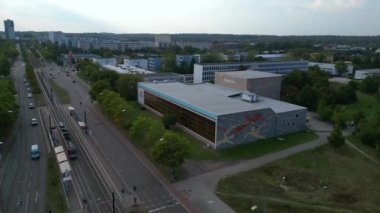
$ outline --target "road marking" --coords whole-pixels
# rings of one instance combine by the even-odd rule
[[[179,203],[178,201],[174,203],[166,206],[164,206],[150,210],[148,210],[149,213],[156,212],[164,209],[167,208],[180,204]]]
[[[28,187],[30,190],[31,185],[31,181],[29,181]]]
[[[6,158],[6,160],[4,164],[2,174],[3,174],[0,179],[0,183],[2,183],[2,180],[4,176],[4,172],[7,166],[8,159],[9,157],[9,153]]]
[[[29,193],[27,193],[26,201],[25,206],[25,212],[27,213],[28,211],[28,207],[27,209],[28,205]]]
[[[38,198],[39,194],[37,190],[36,192],[35,199],[35,203],[39,202],[38,201]]]

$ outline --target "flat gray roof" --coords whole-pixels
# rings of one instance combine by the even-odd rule
[[[241,100],[240,96],[235,96],[241,93],[240,91],[216,85],[205,83],[207,84],[196,84],[190,85],[177,82],[163,83],[157,83],[157,84],[146,82],[140,82],[138,86],[175,103],[183,106],[211,118],[216,119],[218,115],[229,114],[240,112],[256,110],[261,109],[270,108],[277,113],[306,109],[305,107],[291,104],[275,100],[268,98],[260,97],[259,102],[251,103]]]
[[[232,77],[244,79],[248,79],[263,78],[281,77],[283,76],[279,74],[276,74],[267,72],[263,72],[252,70],[249,70],[245,71],[227,72],[221,72],[216,74],[231,76]]]
[[[380,68],[376,68],[374,69],[367,69],[357,70],[354,72],[360,72],[371,73],[375,73],[380,72]]]

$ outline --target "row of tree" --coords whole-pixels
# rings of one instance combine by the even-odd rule
[[[18,55],[17,49],[14,43],[1,39],[0,40],[0,92],[1,90],[0,97],[0,136],[3,136],[7,128],[11,126],[17,117],[18,106],[17,106],[15,97],[16,91],[15,91],[12,79],[10,76],[11,69],[11,65]]]

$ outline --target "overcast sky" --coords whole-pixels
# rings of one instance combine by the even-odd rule
[[[0,20],[10,19],[14,20],[16,31],[24,31],[28,30],[41,31],[59,30],[65,32],[102,32],[125,33],[216,33],[249,34],[296,35],[380,35],[380,0],[186,0],[106,0],[102,1],[94,0],[0,0]]]

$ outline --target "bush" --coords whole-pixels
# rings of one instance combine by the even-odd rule
[[[177,119],[175,115],[173,114],[168,114],[164,115],[161,119],[161,120],[163,124],[166,129],[170,129],[173,125],[174,126],[177,121]]]

